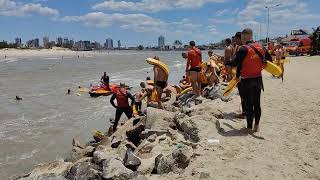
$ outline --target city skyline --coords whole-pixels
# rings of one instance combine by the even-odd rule
[[[253,28],[255,35],[258,39],[266,37],[267,32],[267,10],[265,6],[270,7],[270,37],[283,36],[289,33],[293,29],[307,29],[310,33],[311,28],[319,26],[320,16],[317,7],[320,7],[320,2],[315,0],[304,1],[294,0],[202,0],[196,0],[190,4],[188,0],[175,0],[177,1],[164,0],[160,3],[153,2],[156,0],[124,0],[120,1],[110,0],[101,0],[97,1],[85,0],[79,0],[76,4],[69,1],[57,0],[21,0],[17,1],[11,0],[2,0],[0,3],[0,21],[3,28],[0,34],[0,41],[4,40],[12,43],[16,37],[20,37],[23,41],[38,38],[42,41],[43,37],[48,37],[52,39],[59,37],[68,37],[75,40],[89,40],[99,42],[103,44],[106,37],[121,41],[123,46],[136,46],[141,44],[145,46],[157,46],[157,37],[163,35],[170,44],[177,39],[181,40],[185,45],[191,40],[195,40],[197,44],[206,44],[214,42],[218,42],[227,37],[231,37],[235,32],[240,30],[245,27]]]

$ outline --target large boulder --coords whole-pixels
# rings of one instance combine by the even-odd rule
[[[145,129],[155,129],[159,130],[163,129],[167,129],[170,127],[170,123],[173,122],[173,117],[174,117],[176,113],[171,112],[159,109],[148,107],[147,110],[147,116]]]
[[[125,167],[126,167],[134,171],[136,171],[141,164],[141,162],[139,158],[133,154],[132,150],[129,147],[126,152],[125,156],[123,160]]]
[[[182,132],[185,138],[185,139],[189,140],[193,142],[198,142],[200,141],[199,132],[200,131],[198,125],[195,123],[194,118],[190,117],[189,118],[179,119],[175,119],[178,129]]]
[[[44,176],[50,175],[54,177],[65,176],[66,176],[70,169],[72,165],[72,163],[70,162],[59,161],[55,161],[53,162],[40,164],[38,165],[33,169],[28,177],[30,179],[38,179]]]
[[[84,157],[88,157],[92,156],[95,149],[93,146],[87,146],[86,148],[82,149],[76,146],[73,146],[71,154],[71,158],[72,162],[74,162]]]
[[[163,174],[171,172],[178,173],[179,173],[189,165],[191,158],[193,154],[192,148],[191,148],[187,146],[183,146],[175,149],[169,154],[167,155],[159,156],[159,157],[156,163],[156,168],[157,174]]]
[[[116,157],[117,155],[117,154],[116,150],[110,147],[106,146],[98,146],[93,154],[93,161],[94,163],[99,164],[103,161],[107,159],[109,159],[113,157]]]
[[[129,179],[130,175],[133,171],[125,167],[120,159],[116,158],[112,158],[105,160],[102,162],[103,174],[103,178],[108,179]]]
[[[99,169],[99,166],[90,162],[81,162],[72,166],[68,175],[67,176],[68,179],[71,180],[100,180],[102,177],[102,173]]]
[[[151,174],[155,167],[155,160],[156,156],[146,159],[139,159],[141,160],[141,164],[138,168],[137,171],[142,173],[143,174]]]

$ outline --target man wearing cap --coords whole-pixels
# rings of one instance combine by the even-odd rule
[[[112,96],[110,100],[111,105],[115,108],[116,108],[115,121],[113,125],[113,132],[115,132],[117,128],[117,126],[122,114],[125,113],[129,120],[132,116],[132,112],[131,107],[133,104],[134,106],[135,100],[131,93],[129,92],[127,92],[126,87],[124,83],[120,83],[120,87],[119,90],[115,92]],[[117,104],[116,106],[114,102],[115,98],[117,100]],[[131,105],[129,105],[129,98],[131,101]]]

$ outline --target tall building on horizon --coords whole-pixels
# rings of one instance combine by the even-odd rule
[[[109,39],[106,39],[106,41],[105,45],[104,45],[106,49],[113,49],[113,40],[111,38],[107,38]]]
[[[158,39],[158,47],[161,48],[165,46],[165,37],[163,36],[159,36]]]
[[[20,48],[22,45],[22,43],[21,38],[17,37],[16,39],[15,37],[15,41],[16,47]]]
[[[63,43],[63,38],[59,37],[58,37],[56,41],[57,41],[56,44],[58,46],[62,47]]]
[[[43,46],[46,50],[47,49],[51,46],[50,45],[49,37],[43,37]]]
[[[117,43],[118,43],[118,49],[121,49],[121,41],[119,39]]]

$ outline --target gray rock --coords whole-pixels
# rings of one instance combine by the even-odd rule
[[[183,119],[176,119],[177,128],[181,131],[182,131],[183,135],[184,135],[185,139],[190,140],[193,142],[199,142],[200,140],[198,133],[199,133],[199,129],[196,123],[195,123],[193,118],[187,118]]]
[[[168,130],[164,130],[152,129],[147,129],[143,131],[140,135],[140,136],[142,139],[146,139],[150,136],[153,135],[160,136],[164,134],[167,134],[168,132]]]
[[[160,156],[159,160],[156,163],[156,169],[158,174],[163,174],[171,172],[178,173],[179,173],[188,166],[192,156],[193,155],[192,148],[188,147],[189,146],[185,146],[183,147],[174,149],[171,154],[164,156]]]
[[[104,146],[99,146],[95,149],[97,150],[93,153],[93,162],[97,164],[101,163],[104,160],[109,159],[113,157],[117,154],[115,150],[110,147]]]
[[[90,162],[81,162],[72,166],[70,171],[67,177],[70,180],[100,180],[102,177],[102,173],[103,172],[99,171],[99,166]]]
[[[84,157],[88,157],[92,156],[95,149],[94,147],[90,146],[88,146],[84,149],[82,149],[76,146],[73,146],[71,153],[71,158],[72,162],[74,162]]]
[[[153,108],[147,108],[147,116],[145,128],[148,129],[159,129],[159,130],[171,128],[168,126],[170,125],[170,121],[167,121],[171,119],[172,120],[176,113],[170,112],[164,110]]]
[[[141,162],[139,158],[135,156],[130,148],[128,148],[126,152],[125,156],[123,160],[125,167],[126,167],[132,170],[132,171],[136,171],[141,164]]]
[[[138,168],[137,171],[142,173],[143,174],[151,174],[155,167],[155,162],[156,156],[152,157],[148,159],[139,159],[141,160],[141,164]]]
[[[118,148],[118,147],[122,141],[122,139],[118,139],[115,137],[114,137],[111,142],[111,147],[114,148]]]
[[[40,164],[38,165],[33,169],[28,177],[30,179],[37,179],[46,176],[50,175],[54,177],[65,176],[66,176],[70,169],[72,165],[72,163],[70,162],[59,161],[55,161],[53,162]]]
[[[67,180],[64,176],[60,176],[50,175],[44,175],[46,176],[42,176],[37,179],[38,180]]]
[[[111,158],[107,160],[104,160],[102,164],[103,170],[103,178],[108,179],[129,179],[130,175],[133,171],[129,169],[128,169],[123,165],[121,160],[116,158]]]
[[[134,172],[130,174],[129,179],[130,180],[148,180],[148,178],[144,175],[139,172]]]

